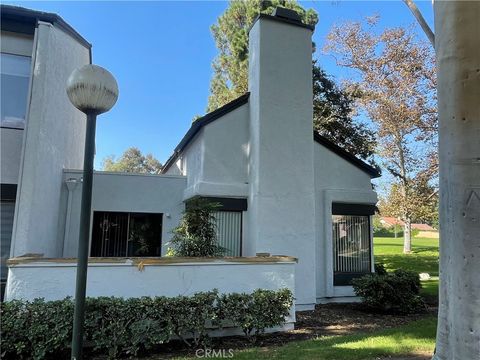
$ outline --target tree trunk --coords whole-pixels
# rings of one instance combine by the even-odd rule
[[[407,254],[411,252],[411,221],[409,218],[404,220],[404,246],[403,253]]]
[[[480,45],[479,41],[480,27],[480,2],[472,1],[434,1],[438,85],[440,190],[440,273],[439,318],[437,333],[435,360],[470,359],[480,359]]]
[[[433,47],[435,47],[435,39],[434,34],[425,20],[423,16],[415,4],[412,0],[403,0],[414,16],[426,35]]]

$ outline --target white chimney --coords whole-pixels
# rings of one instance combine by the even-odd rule
[[[268,252],[274,255],[289,255],[298,257],[299,261],[296,270],[296,296],[299,309],[311,307],[316,302],[315,285],[315,202],[313,159],[312,48],[312,28],[302,23],[297,13],[288,9],[277,8],[273,16],[263,14],[258,17],[249,33],[250,147],[249,175],[250,179],[249,218],[249,240],[256,245],[256,252]]]

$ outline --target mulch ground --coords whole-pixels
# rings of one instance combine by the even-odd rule
[[[255,346],[267,347],[283,345],[292,341],[313,339],[322,336],[357,334],[397,327],[425,317],[431,314],[436,314],[437,308],[430,308],[427,313],[407,315],[374,314],[364,311],[360,303],[344,303],[340,304],[331,304],[317,305],[314,311],[297,312],[295,329],[284,333],[264,334],[255,345],[251,343],[243,337],[238,336],[212,339],[211,349],[229,349],[240,350]],[[183,343],[176,340],[164,345],[153,355],[141,358],[145,360],[155,360],[190,355],[194,355],[194,351],[185,347]],[[379,360],[424,360],[423,356],[418,357],[384,358]]]

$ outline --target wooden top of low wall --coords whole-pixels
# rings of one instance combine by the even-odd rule
[[[88,264],[123,264],[135,266],[146,266],[150,265],[157,266],[166,265],[197,264],[223,264],[227,263],[238,264],[262,264],[285,263],[296,263],[298,259],[290,256],[276,255],[271,256],[239,257],[214,257],[210,258],[206,257],[97,257],[89,258]],[[24,256],[7,259],[7,265],[12,266],[24,264],[40,263],[59,264],[77,264],[77,258],[44,258],[40,256]]]

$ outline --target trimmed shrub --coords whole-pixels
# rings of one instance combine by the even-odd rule
[[[289,315],[289,310],[293,303],[293,297],[291,292],[286,289],[278,291],[264,290],[259,289],[252,294],[225,294],[220,296],[218,305],[219,311],[219,320],[232,322],[234,326],[240,327],[246,336],[251,342],[255,342],[260,334],[264,333],[266,329],[276,326],[284,322],[285,317]]]
[[[415,272],[403,270],[397,270],[392,273],[382,274],[373,273],[353,280],[352,284],[356,294],[361,297],[364,305],[369,309],[376,312],[396,313],[401,314],[413,313],[421,311],[425,309],[425,304],[419,293],[421,286],[419,276]]]
[[[87,298],[86,305],[85,332],[85,346],[94,352],[105,354],[112,360],[122,356],[134,356],[168,342],[176,336],[189,346],[196,347],[208,344],[208,326],[228,322],[248,328],[247,335],[263,333],[267,327],[282,326],[292,304],[292,293],[286,289],[277,291],[257,290],[251,294],[235,294],[219,295],[217,291],[197,293],[192,296],[164,297],[147,297],[126,299],[111,297]],[[58,301],[46,301],[39,299],[32,301],[13,301],[1,303],[0,308],[2,322],[0,343],[2,359],[28,359],[67,358],[71,342],[74,304],[71,298]],[[240,306],[248,316],[244,318],[238,314]],[[233,301],[227,302],[223,299],[243,299],[240,303]],[[225,303],[232,304],[225,308]]]

